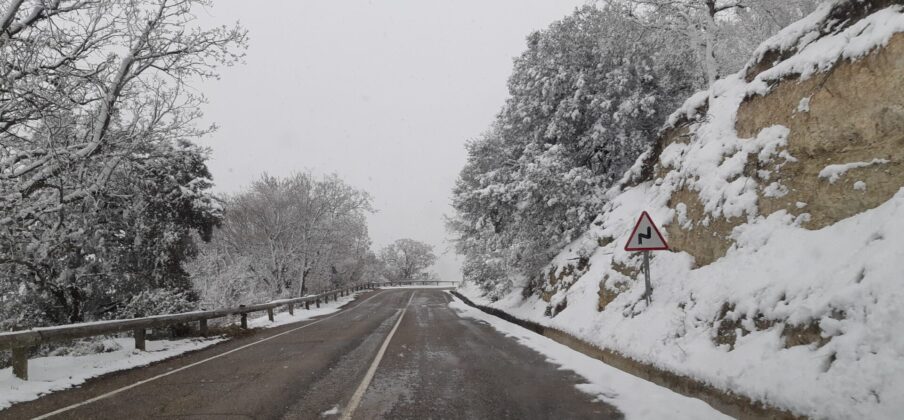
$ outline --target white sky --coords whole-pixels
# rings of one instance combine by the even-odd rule
[[[464,143],[484,132],[503,103],[513,58],[525,50],[525,36],[570,13],[585,0],[286,0],[274,1],[216,0],[213,7],[200,13],[207,23],[230,24],[238,20],[251,32],[246,64],[222,70],[222,79],[199,86],[210,98],[205,117],[221,126],[219,131],[202,143],[213,148],[211,167],[218,192],[235,192],[264,172],[278,176],[309,170],[316,174],[337,173],[348,183],[372,193],[378,212],[370,217],[370,231],[376,249],[403,236],[433,244],[441,258],[435,269],[444,279],[460,279],[460,266],[448,241],[443,216],[451,213],[450,192],[465,161]]]

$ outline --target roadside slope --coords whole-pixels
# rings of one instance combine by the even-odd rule
[[[480,302],[532,321],[554,327],[641,362],[804,415],[821,418],[895,418],[904,408],[904,336],[904,313],[899,304],[904,295],[900,274],[904,257],[904,96],[904,9],[899,1],[835,0],[763,43],[746,68],[689,99],[670,119],[655,148],[640,159],[621,184],[607,193],[610,201],[592,228],[560,253],[532,282],[495,302]],[[655,253],[652,263],[654,294],[649,308],[641,299],[643,285],[639,256],[621,250],[632,225],[644,209],[663,226],[674,251]],[[461,291],[479,300],[479,292],[466,286]]]

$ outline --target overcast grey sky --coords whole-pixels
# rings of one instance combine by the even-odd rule
[[[441,256],[435,270],[445,279],[458,280],[460,268],[447,239],[443,216],[451,213],[450,191],[465,160],[464,144],[487,128],[506,98],[506,82],[515,56],[525,49],[525,36],[570,13],[585,0],[286,0],[276,1],[218,0],[202,17],[208,24],[240,22],[250,31],[250,45],[245,64],[223,70],[221,80],[206,83],[201,87],[210,98],[205,117],[222,128],[203,142],[214,150],[211,168],[219,192],[235,192],[264,172],[280,176],[307,169],[316,174],[337,173],[349,183],[372,193],[378,212],[370,218],[370,230],[376,248],[405,236],[432,244]]]

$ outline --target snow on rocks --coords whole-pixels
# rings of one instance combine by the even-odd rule
[[[654,292],[651,307],[642,307],[643,285],[612,269],[613,258],[630,259],[621,249],[620,240],[593,253],[588,271],[569,289],[560,292],[569,304],[554,318],[542,316],[546,303],[538,297],[523,298],[517,291],[490,305],[526,319],[561,329],[599,346],[621,352],[629,357],[782,407],[816,418],[893,418],[904,409],[904,338],[904,311],[898,303],[904,298],[904,287],[895,262],[904,260],[904,238],[891,232],[904,232],[904,189],[884,205],[815,232],[797,227],[790,215],[781,211],[735,229],[736,245],[725,257],[705,267],[693,269],[691,257],[684,253],[655,253],[652,263]],[[587,236],[616,235],[621,240],[638,210],[657,201],[649,186],[642,186],[643,198],[635,196],[618,203],[602,228],[589,232]],[[601,312],[597,312],[599,279],[620,280],[629,286]],[[820,327],[813,342],[790,346],[784,333],[815,324]],[[735,325],[740,332],[733,344],[718,343],[718,337],[724,325]],[[669,211],[661,207],[653,211],[661,216]]]
[[[879,158],[866,162],[854,162],[842,164],[835,164],[827,166],[819,172],[818,177],[826,179],[833,184],[848,171],[852,169],[867,167],[872,165],[889,163],[888,159],[877,159]]]
[[[804,156],[792,156],[786,151],[789,130],[780,124],[764,128],[752,138],[739,138],[735,128],[738,107],[750,94],[766,94],[777,81],[792,76],[805,78],[830,68],[840,60],[854,60],[886,44],[895,33],[904,31],[904,7],[896,5],[881,9],[855,22],[832,22],[831,12],[845,1],[833,0],[820,7],[813,15],[787,28],[765,43],[746,70],[716,82],[709,91],[696,94],[668,119],[667,128],[686,122],[686,138],[667,143],[660,154],[658,179],[609,189],[605,207],[593,226],[552,260],[550,267],[561,267],[578,257],[587,258],[589,266],[547,300],[516,290],[494,302],[480,302],[525,319],[560,329],[598,346],[664,369],[804,415],[819,418],[899,418],[904,409],[904,330],[904,284],[900,276],[904,251],[904,188],[878,206],[814,231],[800,227],[810,214],[791,215],[790,210],[810,209],[804,201],[789,204],[794,208],[760,215],[757,201],[763,196],[782,197],[781,166]],[[701,268],[687,252],[656,252],[651,262],[653,290],[651,306],[641,299],[644,290],[638,254],[622,250],[627,235],[641,211],[648,211],[655,221],[668,225],[676,222],[683,229],[702,229],[719,219],[741,217],[744,222],[729,230],[731,244],[724,256]],[[882,159],[825,166],[818,176],[832,184],[851,169],[888,163]],[[752,78],[745,77],[750,67],[761,61],[768,51],[792,51]],[[690,192],[706,215],[698,224],[687,216],[692,203],[674,202],[677,192]],[[553,317],[544,315],[550,302],[568,302]],[[757,161],[759,179],[747,173],[745,163]],[[462,292],[476,299],[476,290],[462,287]],[[861,191],[867,187],[862,181],[853,187]]]
[[[769,82],[783,79],[790,76],[798,76],[802,79],[806,79],[817,73],[830,69],[841,59],[855,60],[882,46],[886,45],[893,35],[904,30],[904,6],[894,5],[873,13],[848,26],[841,22],[833,19],[833,14],[841,5],[857,3],[849,0],[832,0],[824,3],[809,16],[787,27],[760,45],[754,53],[754,58],[741,73],[744,73],[766,58],[769,52],[780,51],[784,52],[795,51],[793,55],[758,74],[750,88],[751,92],[762,94],[768,92]]]
[[[802,98],[799,103],[797,107],[797,112],[809,112],[810,110],[810,105],[811,97],[809,96],[805,96],[807,97]]]

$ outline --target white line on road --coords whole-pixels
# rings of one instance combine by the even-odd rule
[[[340,419],[341,420],[351,420],[352,416],[360,403],[364,394],[372,380],[379,365],[392,338],[399,326],[404,316],[407,309],[417,292],[413,292],[406,306],[402,308],[401,313],[396,323],[384,341],[369,369],[350,400]]]
[[[176,373],[228,355],[253,346],[276,338],[322,322],[337,316],[347,313],[349,311],[340,311],[340,312],[293,329],[259,340],[220,354],[211,357],[167,372],[106,393],[79,403],[74,404],[34,418],[34,420],[39,420],[48,418],[94,402],[104,399],[122,392]],[[353,310],[361,306],[366,302],[385,292],[381,291],[369,298],[362,301],[357,305],[349,310]]]

